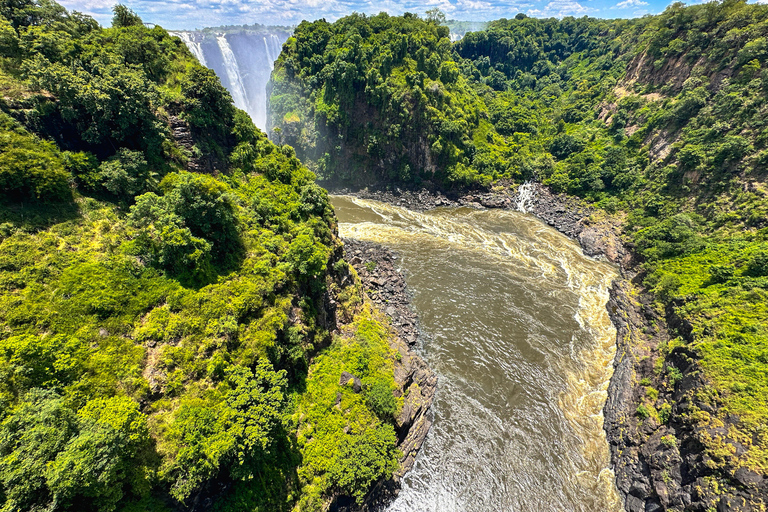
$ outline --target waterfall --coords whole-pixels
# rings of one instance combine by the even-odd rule
[[[533,206],[533,202],[535,195],[535,185],[529,181],[521,185],[518,189],[518,196],[516,206],[517,210],[523,213],[529,213]]]
[[[219,77],[223,86],[229,90],[237,107],[247,112],[256,126],[263,130],[266,130],[267,108],[267,96],[266,87],[273,69],[275,60],[279,57],[283,43],[291,36],[291,29],[286,27],[269,27],[255,25],[248,27],[224,27],[199,31],[175,32],[202,64],[212,69]]]
[[[171,32],[171,34],[178,37],[182,39],[182,40],[194,56],[197,58],[201,65],[207,66],[205,56],[202,47],[201,43],[194,38],[192,33],[188,32]]]
[[[277,51],[276,55],[272,48],[270,48],[270,42],[274,48],[274,42],[277,38],[273,35],[269,35],[269,41],[267,40],[267,36],[263,37],[263,40],[268,61],[270,65],[270,70],[274,69],[274,63],[279,55],[280,50]]]
[[[230,91],[232,94],[235,105],[239,108],[248,111],[247,101],[242,79],[236,58],[226,38],[225,34],[216,35],[216,40],[224,60],[226,73],[230,84]]]

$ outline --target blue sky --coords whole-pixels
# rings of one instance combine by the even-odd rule
[[[381,2],[362,0],[121,0],[124,4],[136,11],[145,21],[159,24],[168,29],[189,29],[222,25],[259,23],[269,25],[293,25],[304,19],[311,20],[322,18],[332,21],[355,11],[370,14],[375,14],[384,11],[394,15],[409,12],[421,14],[434,7],[441,9],[449,19],[479,21],[513,17],[519,12],[538,17],[588,16],[608,18],[633,17],[662,12],[670,0],[429,0],[422,2],[407,0],[387,0]],[[103,25],[110,26],[111,8],[118,0],[59,0],[65,7],[92,15]]]

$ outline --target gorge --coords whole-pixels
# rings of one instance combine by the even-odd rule
[[[375,201],[339,196],[332,198],[343,237],[376,242],[396,250],[399,267],[404,271],[421,327],[420,354],[438,374],[439,387],[433,407],[434,423],[413,469],[403,479],[401,492],[388,511],[537,510],[546,510],[555,502],[561,510],[615,512],[621,509],[602,423],[602,413],[615,350],[615,333],[605,309],[610,284],[617,272],[611,265],[584,257],[578,245],[531,216],[512,211],[442,208],[422,213]]]
[[[233,26],[171,33],[117,4],[110,28],[48,0],[0,1],[0,508],[12,512],[263,512],[496,510],[754,512],[768,505],[768,6],[736,0],[671,5],[659,15],[630,19],[534,18],[522,13],[483,24],[447,22],[440,12],[362,15],[302,22],[295,27]]]

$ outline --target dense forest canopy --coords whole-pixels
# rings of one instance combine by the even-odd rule
[[[395,418],[401,399],[395,399],[390,328],[364,303],[359,280],[343,259],[329,198],[288,146],[274,146],[233,103],[213,72],[199,65],[180,40],[158,26],[147,28],[135,13],[118,4],[111,28],[102,28],[88,16],[66,10],[51,0],[0,1],[0,507],[4,511],[57,510],[81,511],[206,509],[227,510],[322,510],[336,494],[362,499],[372,482],[392,474],[397,465]],[[363,383],[359,393],[338,381],[343,370],[354,374]]]
[[[302,24],[284,48],[272,76],[271,108],[272,138],[289,143],[324,182],[336,187],[433,187],[450,192],[536,180],[556,191],[578,196],[599,209],[593,220],[618,224],[641,262],[641,279],[657,300],[656,308],[675,319],[681,335],[662,348],[655,374],[659,384],[643,383],[646,395],[637,399],[637,416],[691,435],[679,441],[702,452],[698,473],[705,475],[699,498],[716,500],[727,489],[744,488],[733,476],[740,470],[768,476],[768,238],[768,6],[727,0],[696,5],[671,4],[661,15],[629,20],[603,20],[588,18],[536,19],[520,14],[513,19],[501,19],[451,45],[446,30],[431,18],[352,15],[332,24],[322,21]],[[702,384],[694,390],[696,406],[677,407],[666,399],[685,377],[680,370],[693,362]]]

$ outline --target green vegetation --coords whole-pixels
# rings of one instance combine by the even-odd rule
[[[329,198],[288,146],[275,146],[236,108],[214,74],[197,63],[182,43],[160,27],[146,28],[139,17],[124,6],[116,6],[112,28],[102,29],[90,18],[47,1],[0,2],[0,509],[11,512],[32,510],[123,511],[185,509],[210,498],[218,510],[321,510],[340,492],[361,500],[374,481],[391,475],[398,465],[393,419],[397,407],[389,329],[364,306],[360,283],[343,260]],[[323,309],[328,296],[339,298],[339,315],[354,320],[340,336],[329,334],[336,326]],[[360,395],[338,383],[341,371],[352,372],[364,382]],[[171,126],[186,125],[194,143],[175,138]]]
[[[400,17],[354,15],[333,23],[302,24],[281,55],[272,78],[272,119],[275,135],[292,145],[321,178],[334,185],[436,186],[447,190],[537,180],[557,191],[579,196],[622,225],[626,239],[641,259],[646,284],[675,325],[692,326],[661,352],[658,368],[665,392],[675,391],[686,377],[669,359],[683,348],[695,357],[707,384],[695,393],[712,413],[693,407],[681,418],[673,418],[673,409],[650,392],[637,406],[637,416],[665,422],[681,421],[701,431],[726,427],[728,442],[721,436],[699,435],[714,468],[730,475],[741,466],[768,476],[768,330],[768,281],[768,127],[768,6],[731,0],[688,6],[675,2],[662,14],[633,20],[533,19],[523,15],[495,21],[451,46],[435,12],[424,21],[411,14]],[[736,454],[729,442],[737,442],[746,449]]]
[[[468,184],[482,178],[466,163],[474,150],[471,135],[480,124],[483,106],[452,58],[448,27],[438,25],[436,18],[425,22],[414,15],[391,17],[383,13],[373,17],[354,14],[331,24],[323,20],[300,24],[285,46],[271,79],[270,122],[278,139],[293,146],[302,160],[322,178],[338,183],[359,185],[384,179],[390,182],[418,183],[426,179],[449,183]]]

